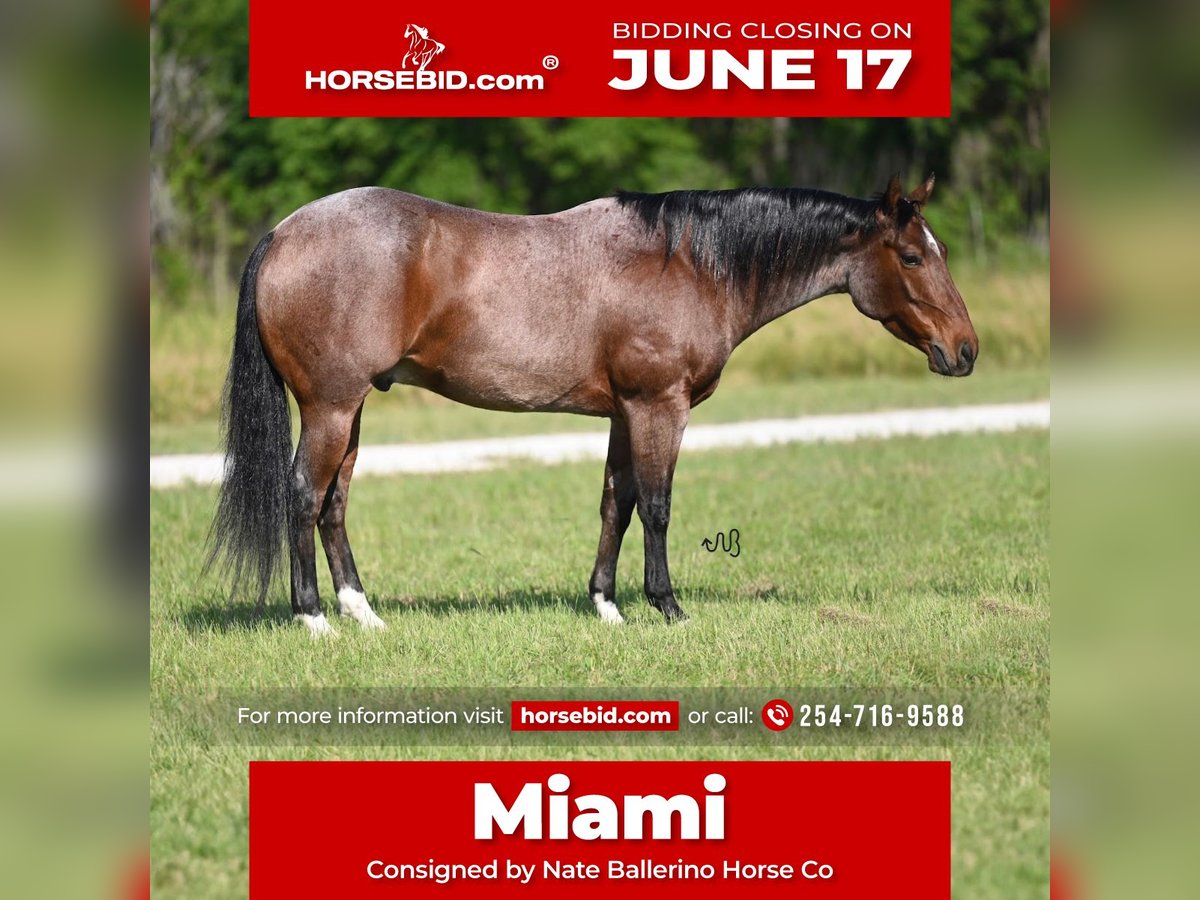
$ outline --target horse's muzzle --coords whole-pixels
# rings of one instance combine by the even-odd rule
[[[963,341],[953,361],[940,342],[931,342],[929,354],[929,366],[932,371],[945,376],[960,377],[970,375],[973,370],[976,358],[976,353],[969,341]]]

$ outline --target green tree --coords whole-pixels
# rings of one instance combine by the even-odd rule
[[[512,212],[543,212],[562,209],[620,188],[646,190],[762,184],[814,185],[861,195],[881,188],[894,170],[914,181],[931,171],[939,173],[939,228],[952,247],[967,247],[980,256],[1013,235],[1045,241],[1048,212],[1048,21],[1044,0],[957,0],[953,5],[953,117],[938,119],[249,119],[247,9],[244,0],[208,0],[204,3],[153,3],[152,9],[152,195],[154,255],[160,294],[182,303],[206,285],[215,298],[227,298],[245,254],[261,233],[297,207],[322,195],[366,183],[394,187],[469,206]]]

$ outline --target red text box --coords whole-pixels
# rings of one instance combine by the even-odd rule
[[[838,4],[765,0],[734,4],[703,0],[649,4],[626,0],[572,7],[568,14],[561,5],[473,3],[413,5],[377,0],[340,4],[307,0],[252,0],[250,11],[250,114],[256,116],[833,116],[948,116],[950,112],[950,0],[900,6],[880,0],[842,0]]]
[[[250,762],[250,885],[253,898],[308,896],[367,897],[611,897],[615,888],[626,898],[661,897],[664,889],[685,889],[691,897],[794,896],[799,889],[824,898],[948,898],[950,894],[950,766],[948,762],[265,762]]]

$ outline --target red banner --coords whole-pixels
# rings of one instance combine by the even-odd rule
[[[946,762],[268,762],[250,762],[250,887],[253,900],[281,897],[611,897],[615,888],[623,898],[662,897],[664,890],[685,890],[690,898],[794,896],[798,890],[826,898],[948,898],[950,894],[950,764]]]
[[[567,8],[560,4],[398,3],[393,0],[355,0],[346,4],[305,0],[252,0],[250,7],[250,114],[254,116],[847,116],[948,116],[950,112],[950,0],[902,5],[880,1],[722,3],[704,0],[648,4],[626,0]]]

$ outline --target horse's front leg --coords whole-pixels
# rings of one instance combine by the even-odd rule
[[[635,503],[635,492],[632,470],[628,427],[618,415],[612,421],[600,511],[602,527],[595,565],[589,584],[589,594],[601,619],[607,622],[618,624],[624,621],[616,604],[616,571],[622,540],[631,519]]]
[[[687,619],[676,600],[670,578],[667,557],[667,533],[670,517],[672,483],[677,457],[690,409],[687,394],[680,393],[652,401],[638,399],[629,402],[625,411],[629,429],[632,467],[638,512],[643,524],[645,543],[645,591],[650,603],[663,614],[668,623]]]

